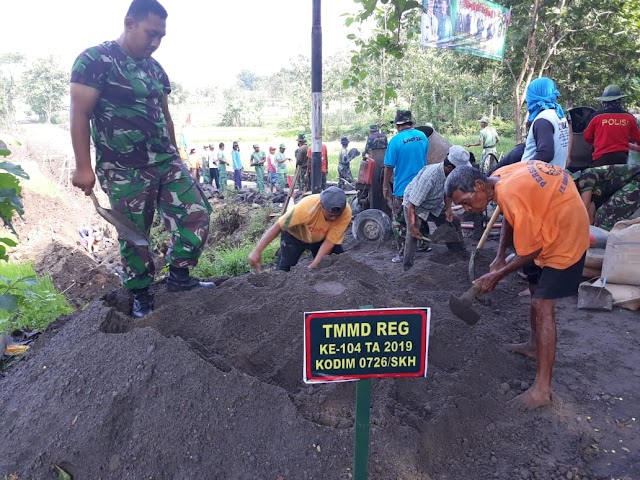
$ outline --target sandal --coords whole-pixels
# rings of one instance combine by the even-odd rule
[[[403,263],[404,261],[404,256],[400,254],[393,257],[391,261],[394,263]]]

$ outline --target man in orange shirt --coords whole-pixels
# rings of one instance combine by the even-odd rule
[[[327,183],[328,163],[328,157],[327,148],[324,142],[321,146],[321,159],[322,157],[321,168],[322,177],[321,184],[321,189],[325,191]],[[312,170],[312,148],[308,147],[307,155],[308,161],[308,171],[311,172]]]
[[[568,173],[561,168],[544,162],[532,161],[518,163],[499,169],[489,178],[473,167],[458,167],[450,174],[445,185],[445,193],[466,211],[483,212],[490,201],[496,201],[505,216],[497,255],[490,267],[490,272],[474,281],[480,295],[492,291],[502,278],[533,261],[540,267],[535,278],[529,278],[532,295],[530,311],[531,336],[527,343],[507,345],[509,350],[537,359],[536,378],[532,387],[514,399],[515,404],[531,410],[551,403],[551,378],[556,349],[555,299],[574,295],[577,291],[583,269],[586,251],[589,247],[589,218],[579,193]],[[505,261],[506,250],[512,244],[518,254],[508,265]]]
[[[277,268],[288,272],[291,267],[296,265],[300,257],[305,250],[310,250],[314,258],[308,268],[314,268],[324,256],[343,253],[342,244],[345,232],[351,221],[351,209],[347,202],[346,196],[343,190],[333,186],[325,190],[320,194],[309,195],[296,204],[292,210],[282,215],[276,223],[265,232],[248,258],[249,264],[258,271],[262,270],[262,251],[280,234],[280,255]]]

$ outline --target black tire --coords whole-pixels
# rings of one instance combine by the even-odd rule
[[[392,232],[392,224],[388,215],[381,210],[373,209],[369,209],[359,213],[354,219],[352,225],[352,236],[358,240],[368,242],[380,242],[388,240],[391,236]]]

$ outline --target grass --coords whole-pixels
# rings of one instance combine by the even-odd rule
[[[12,314],[0,308],[0,332],[8,333],[17,329],[26,330],[43,330],[61,315],[71,313],[73,308],[62,294],[57,292],[49,276],[42,276],[32,285],[28,285],[23,282],[18,282],[15,287],[21,291],[10,292],[21,297],[19,309]],[[0,276],[13,281],[27,277],[37,277],[31,263],[0,263]],[[0,288],[0,294],[5,293],[6,285],[2,284]]]
[[[247,260],[248,256],[255,246],[254,242],[249,243],[244,243],[239,246],[233,247],[219,247],[212,250],[205,251],[201,257],[197,266],[191,271],[194,276],[200,278],[206,278],[224,276],[238,276],[250,272],[251,268]],[[278,248],[278,242],[272,242],[263,252],[262,257],[263,265],[275,262],[275,254]]]

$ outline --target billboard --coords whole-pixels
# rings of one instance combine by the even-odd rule
[[[510,19],[510,9],[501,5],[485,0],[422,0],[423,8],[421,20],[421,45],[425,47],[432,47],[443,48],[501,61],[504,55],[507,29]]]

